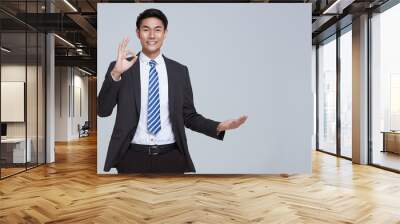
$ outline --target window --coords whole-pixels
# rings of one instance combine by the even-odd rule
[[[318,113],[319,118],[318,127],[318,149],[332,153],[336,153],[336,83],[336,36],[334,36],[318,47],[318,53],[318,104],[319,108]]]
[[[379,14],[375,14],[371,20],[372,59],[371,84],[371,109],[372,107],[371,116],[372,123],[371,126],[372,148],[371,159],[373,164],[397,170],[400,170],[400,131],[400,97],[400,65],[399,61],[400,55],[400,34],[398,31],[398,26],[400,19],[400,5],[397,5]]]
[[[340,154],[345,157],[352,158],[352,37],[351,26],[342,31],[340,38],[340,122],[341,120],[340,129],[340,137],[341,141]]]

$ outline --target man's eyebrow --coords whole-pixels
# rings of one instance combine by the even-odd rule
[[[142,28],[146,28],[151,29],[149,26],[145,25],[143,25]],[[160,25],[159,25],[153,28],[156,28],[154,29],[161,28],[163,27]]]

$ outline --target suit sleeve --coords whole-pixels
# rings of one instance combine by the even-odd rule
[[[193,98],[193,94],[188,69],[185,65],[185,90],[184,94],[183,115],[184,123],[186,127],[192,130],[206,135],[220,140],[223,140],[226,131],[223,131],[217,134],[217,127],[220,122],[205,118],[201,114],[197,113],[194,105]]]
[[[115,62],[111,62],[113,63],[110,63],[109,67],[105,76],[105,79],[103,83],[97,99],[97,110],[98,116],[102,117],[106,117],[111,115],[112,112],[115,105],[117,104],[118,100],[118,95],[122,80],[118,81],[114,81],[112,78],[111,74],[111,70],[114,68]]]

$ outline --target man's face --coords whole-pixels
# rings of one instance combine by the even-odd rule
[[[142,47],[142,51],[145,53],[150,54],[159,52],[164,40],[166,37],[167,30],[165,30],[163,23],[161,20],[155,17],[148,17],[150,18],[143,19],[140,26],[136,31],[137,36],[140,40]]]

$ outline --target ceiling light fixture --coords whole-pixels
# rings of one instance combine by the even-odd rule
[[[12,51],[4,47],[1,47],[1,51],[3,51],[7,53],[10,53]]]
[[[69,0],[64,0],[64,3],[68,5],[73,11],[78,12],[78,10],[69,2],[67,1]]]
[[[354,0],[337,0],[325,10],[324,11],[322,14],[342,14],[344,9],[350,5],[350,4],[354,2]]]
[[[87,71],[82,69],[78,67],[77,66],[78,70],[79,70],[84,73],[90,76],[92,76],[92,74]]]
[[[68,45],[74,48],[75,48],[75,45],[74,45],[65,39],[60,36],[56,34],[54,34],[56,37]]]
[[[324,11],[322,14],[326,14],[331,12],[329,11],[332,11],[332,9],[334,9],[340,1],[341,0],[337,0],[325,10]]]

